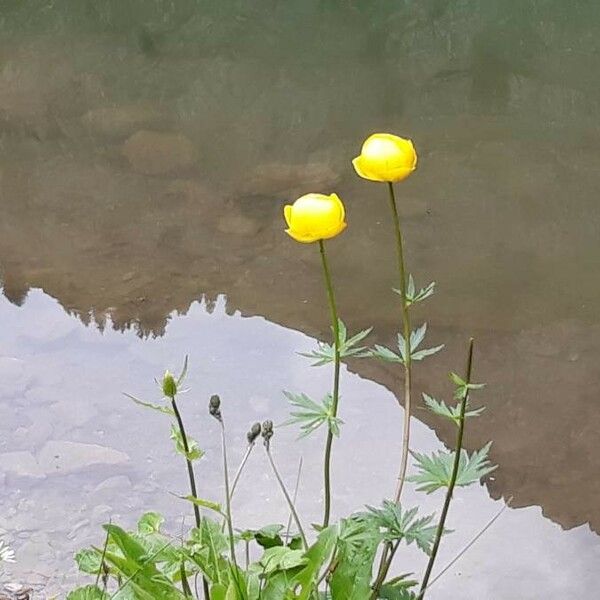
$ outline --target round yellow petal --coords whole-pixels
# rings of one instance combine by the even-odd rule
[[[303,196],[284,208],[284,214],[288,227],[285,232],[298,242],[309,243],[334,237],[340,233],[346,227],[345,218],[345,208],[339,197],[335,194],[328,195],[312,193]]]
[[[360,155],[352,161],[358,175],[366,179],[374,181],[397,182],[406,178],[415,170],[417,162],[417,155],[412,141],[389,133],[376,133],[367,138],[362,147]]]

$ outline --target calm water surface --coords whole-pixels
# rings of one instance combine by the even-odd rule
[[[183,512],[166,493],[183,485],[161,420],[123,402],[121,390],[152,396],[152,378],[190,353],[194,367],[188,412],[197,418],[201,444],[213,455],[217,437],[204,412],[205,397],[217,389],[231,404],[232,437],[241,436],[249,421],[285,413],[281,388],[321,389],[329,383],[327,372],[312,370],[292,353],[328,333],[327,315],[316,249],[293,244],[282,232],[281,205],[304,191],[338,191],[348,206],[349,229],[329,246],[342,316],[352,329],[374,325],[373,342],[392,344],[397,328],[392,241],[384,187],[357,180],[349,164],[367,133],[386,128],[414,138],[420,157],[419,171],[398,189],[411,269],[418,282],[437,280],[439,293],[414,316],[429,321],[431,343],[446,343],[446,352],[416,369],[416,390],[447,395],[446,371],[461,368],[467,336],[477,337],[477,379],[489,382],[483,399],[489,408],[467,434],[470,449],[494,439],[492,458],[500,467],[485,487],[462,493],[453,510],[455,534],[444,550],[446,560],[511,496],[513,506],[447,577],[467,599],[594,597],[597,588],[600,472],[600,324],[597,316],[600,161],[600,9],[594,1],[510,1],[438,0],[371,3],[337,0],[235,2],[75,0],[58,3],[4,2],[0,8],[0,260],[3,285],[1,350],[3,525],[19,554],[15,575],[55,580],[57,565],[68,579],[71,550],[96,538],[97,525],[111,516],[129,522],[149,503],[166,511],[175,522]],[[396,444],[402,416],[392,397],[400,388],[394,369],[365,361],[350,364],[345,390],[346,434],[339,445],[339,506],[350,509],[389,493],[389,472],[394,462],[385,444]],[[252,485],[237,498],[243,519],[256,522],[264,509],[284,511],[258,455]],[[418,410],[416,444],[426,449],[451,440],[452,431]],[[307,512],[319,487],[317,454],[307,445],[303,501]],[[279,452],[292,480],[296,461],[290,433],[282,433]],[[86,451],[73,442],[108,447],[101,464],[87,468]],[[211,460],[205,462],[208,481],[219,481]]]

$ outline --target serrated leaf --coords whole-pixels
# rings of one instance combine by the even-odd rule
[[[423,341],[427,331],[427,323],[424,324],[411,332],[409,340],[409,344],[411,356],[411,360],[419,361],[428,356],[435,354],[445,347],[441,345],[435,347],[421,350],[417,350]],[[397,340],[398,348],[402,359],[400,362],[404,362],[406,359],[406,348],[405,339],[402,333],[398,333]]]
[[[443,344],[438,346],[426,349],[420,350],[416,352],[411,355],[411,359],[414,361],[419,361],[428,356],[435,354],[444,348],[446,346]]]
[[[143,401],[128,393],[124,393],[124,395],[139,405],[171,416],[174,416],[174,412],[171,408],[166,406],[158,405]]]
[[[422,301],[434,294],[436,282],[432,282],[417,292],[415,283],[412,275],[409,275],[406,291],[406,299],[405,297],[406,306]],[[393,287],[393,291],[402,297],[402,291]]]
[[[424,553],[429,554],[436,535],[437,526],[431,524],[433,520],[433,515],[417,518],[418,507],[403,511],[402,506],[386,499],[381,508],[367,506],[369,513],[382,530],[385,541],[403,540],[409,545],[414,542]]]
[[[370,334],[373,328],[369,328],[360,332],[349,338],[346,326],[341,319],[338,320],[339,338],[339,351],[341,359],[353,357],[358,358],[368,356],[367,348],[357,345]],[[317,341],[318,349],[307,353],[299,353],[302,356],[316,360],[311,366],[321,366],[335,361],[335,344],[329,344]]]
[[[441,488],[447,488],[450,484],[454,462],[455,452],[438,451],[428,455],[411,452],[416,462],[416,467],[421,472],[406,479],[415,483],[418,491],[423,491],[429,494]],[[492,441],[480,450],[473,452],[470,456],[464,448],[460,455],[456,486],[464,487],[476,482],[497,468],[488,461],[488,454]]]
[[[387,362],[398,363],[404,363],[403,358],[387,348],[383,346],[379,345],[375,345],[373,349],[370,352],[370,356]]]
[[[439,401],[423,393],[423,399],[429,410],[431,410],[434,414],[453,421],[456,425],[460,425],[460,417],[461,409],[460,404],[453,406],[449,406],[443,401]],[[469,410],[467,405],[467,409],[465,412],[465,418],[476,417],[480,415],[485,409],[485,407],[481,407],[473,410]]]

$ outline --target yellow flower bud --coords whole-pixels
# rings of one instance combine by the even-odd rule
[[[373,181],[384,182],[399,182],[406,178],[415,170],[417,163],[417,155],[412,141],[387,133],[376,133],[367,138],[362,147],[360,155],[353,160],[354,169],[360,177]]]
[[[285,205],[284,214],[288,227],[286,231],[292,238],[301,243],[310,243],[335,237],[346,228],[345,215],[345,208],[339,197],[335,194],[328,195],[313,193],[302,196],[291,205]]]

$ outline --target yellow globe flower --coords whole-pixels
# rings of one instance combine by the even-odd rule
[[[398,182],[404,180],[415,170],[417,163],[417,155],[412,141],[389,133],[376,133],[367,138],[362,147],[361,154],[353,160],[353,166],[360,177],[373,181],[384,182]]]
[[[301,243],[310,243],[335,237],[345,229],[347,225],[345,221],[345,208],[339,197],[335,194],[328,195],[311,193],[298,198],[293,204],[284,206],[284,214],[288,227],[286,231],[292,238]]]

